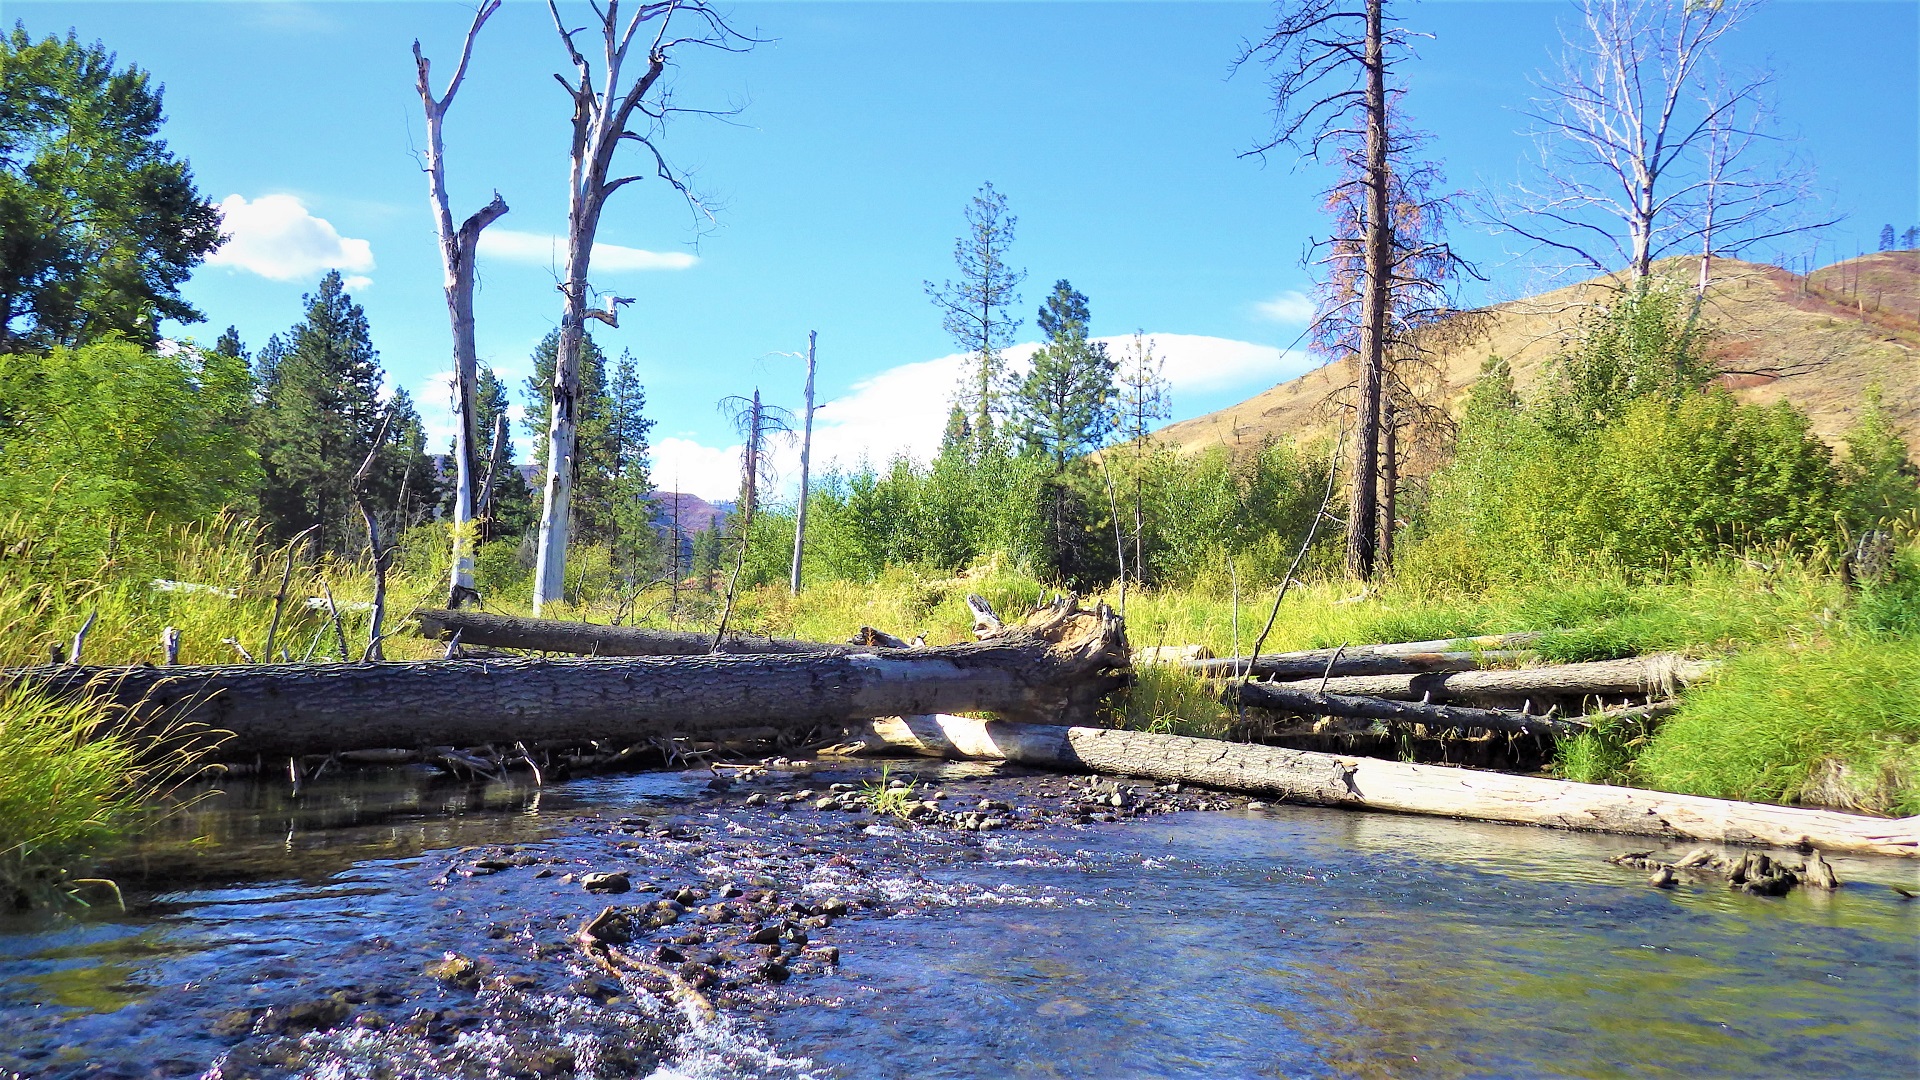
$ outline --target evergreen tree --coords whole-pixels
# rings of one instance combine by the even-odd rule
[[[1894,249],[1896,242],[1896,236],[1894,226],[1886,224],[1879,233],[1879,250],[1884,252]]]
[[[1008,266],[1004,260],[1013,241],[1017,218],[1008,212],[1006,198],[986,182],[965,210],[966,232],[955,241],[954,257],[961,279],[938,286],[928,280],[923,287],[943,314],[943,327],[968,359],[969,368],[958,389],[958,402],[968,411],[976,444],[982,449],[995,443],[995,425],[1005,414],[1006,381],[1004,349],[1011,344],[1020,319],[1011,313],[1021,300],[1015,291],[1026,273]]]
[[[607,388],[606,357],[589,334],[582,334],[578,365],[578,392],[575,404],[576,432],[571,513],[573,536],[589,542],[606,540],[610,534],[610,518],[613,496],[611,484],[617,468],[617,450],[612,431],[612,404]],[[541,341],[532,355],[534,373],[525,383],[529,406],[524,423],[533,442],[533,461],[538,471],[538,484],[544,484],[547,451],[548,423],[552,407],[552,390],[559,336],[557,328]]]
[[[380,425],[382,410],[378,392],[383,377],[363,309],[345,292],[340,273],[331,270],[321,281],[317,293],[302,297],[307,309],[305,318],[262,350],[262,366],[266,373],[260,429],[260,449],[265,481],[261,499],[263,515],[273,532],[284,540],[317,523],[320,549],[338,552],[357,550],[365,540],[347,487],[364,458]],[[372,489],[389,507],[403,476],[397,468],[383,468]]]
[[[1920,226],[1910,226],[1902,235],[1901,245],[1903,250],[1913,250],[1920,247]]]
[[[1087,326],[1090,316],[1086,299],[1065,280],[1059,280],[1037,319],[1048,340],[1034,353],[1031,369],[1014,395],[1012,411],[1013,432],[1027,452],[1047,459],[1057,472],[1064,471],[1070,461],[1100,446],[1114,427],[1113,401],[1116,366],[1103,343],[1088,341]]]
[[[212,352],[247,363],[250,359],[248,351],[235,326],[230,325],[216,340],[212,348]]]
[[[527,531],[533,523],[535,512],[533,490],[521,472],[511,436],[512,424],[500,427],[497,419],[508,414],[510,402],[506,387],[492,368],[483,366],[478,369],[475,394],[477,439],[484,450],[480,463],[483,479],[491,462],[498,461],[492,480],[490,503],[484,509],[488,522],[483,533],[487,539],[516,537]],[[497,433],[504,439],[496,458],[492,441]]]
[[[610,486],[611,504],[608,514],[615,564],[634,583],[653,575],[664,562],[661,539],[654,525],[656,508],[650,496],[650,432],[655,422],[644,415],[646,397],[632,355],[624,350],[615,368],[609,391],[610,434],[613,448],[613,478]]]
[[[1094,511],[1094,501],[1074,486],[1071,467],[1082,455],[1101,446],[1114,427],[1113,401],[1116,366],[1103,343],[1088,341],[1087,330],[1090,314],[1085,296],[1060,279],[1036,319],[1048,339],[1033,355],[1030,371],[1014,395],[1011,426],[1025,453],[1044,462],[1049,474],[1040,489],[1045,510],[1039,551],[1042,572],[1080,589],[1109,578],[1115,570],[1112,533],[1103,516]]]
[[[429,455],[423,421],[405,388],[396,388],[388,406],[392,413],[389,438],[376,462],[377,478],[382,485],[393,488],[391,529],[394,536],[433,517],[448,487],[434,458]]]
[[[73,33],[34,42],[20,22],[0,41],[0,226],[0,354],[99,339],[115,332],[148,347],[156,343],[161,319],[195,322],[201,318],[178,291],[196,265],[221,244],[219,213],[197,192],[188,163],[175,158],[159,135],[162,92],[147,73],[132,65],[116,71],[115,56],[98,43],[82,46]]]

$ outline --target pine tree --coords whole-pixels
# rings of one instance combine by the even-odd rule
[[[1894,227],[1890,224],[1885,224],[1880,232],[1878,250],[1883,252],[1893,250],[1896,244],[1896,235]]]
[[[1094,537],[1099,530],[1088,500],[1074,488],[1069,468],[1084,454],[1099,447],[1113,429],[1114,364],[1103,343],[1088,341],[1087,332],[1090,314],[1085,296],[1063,279],[1058,281],[1036,320],[1048,339],[1033,355],[1031,369],[1014,394],[1011,427],[1026,454],[1044,461],[1051,473],[1042,485],[1042,499],[1046,508],[1042,542],[1043,571],[1078,588],[1092,584],[1112,564],[1106,557],[1112,550],[1111,534],[1102,542]]]
[[[345,291],[340,273],[331,270],[321,281],[317,293],[303,297],[307,315],[282,338],[274,337],[262,351],[261,365],[265,375],[260,431],[261,459],[266,478],[261,498],[263,516],[276,536],[286,539],[317,523],[317,541],[322,551],[356,551],[365,541],[348,489],[348,482],[365,457],[380,424],[382,409],[378,393],[383,377],[364,312]],[[388,498],[397,495],[400,472],[385,470],[373,490]]]
[[[1033,355],[1031,369],[1013,396],[1011,426],[1026,452],[1046,458],[1058,473],[1065,470],[1069,462],[1102,444],[1115,425],[1113,408],[1115,364],[1103,343],[1090,341],[1086,335],[1090,314],[1085,297],[1064,280],[1057,281],[1052,293],[1038,315],[1039,326],[1049,339]]]
[[[1017,218],[1008,212],[1006,198],[986,182],[970,202],[965,212],[966,232],[955,241],[954,257],[961,279],[938,286],[924,281],[925,290],[943,314],[943,327],[968,359],[969,368],[958,389],[957,402],[968,411],[978,449],[994,445],[996,424],[1005,413],[1006,382],[1004,349],[1011,344],[1020,320],[1011,313],[1021,300],[1015,290],[1026,274],[1007,265],[1005,259],[1013,240]]]
[[[1901,246],[1903,250],[1913,250],[1920,247],[1920,226],[1910,226],[1902,235]]]
[[[390,530],[394,538],[407,529],[432,518],[448,487],[433,458],[429,455],[423,421],[405,388],[396,388],[388,406],[392,413],[389,439],[376,462],[376,489],[391,489],[392,516]]]
[[[656,422],[644,415],[646,398],[632,353],[624,351],[614,369],[609,395],[610,431],[613,453],[613,474],[608,519],[616,565],[632,584],[653,575],[663,562],[662,542],[653,524],[657,509],[650,497],[650,432]]]
[[[572,534],[585,542],[603,541],[608,538],[612,496],[611,485],[617,464],[612,428],[612,407],[606,384],[606,357],[589,334],[582,334],[578,361],[578,390],[575,402],[575,441],[570,505]],[[542,339],[532,355],[534,373],[525,384],[529,405],[523,424],[533,440],[532,459],[544,484],[548,431],[547,419],[551,414],[553,381],[559,337],[557,328]]]
[[[1115,379],[1119,437],[1130,445],[1133,495],[1133,576],[1135,580],[1144,580],[1146,458],[1149,451],[1152,423],[1171,416],[1171,403],[1162,360],[1153,355],[1154,342],[1137,332],[1120,364]]]
[[[478,369],[475,394],[477,440],[485,452],[481,462],[482,478],[489,467],[494,467],[488,504],[480,510],[487,520],[482,536],[488,540],[515,537],[525,533],[533,522],[535,512],[533,491],[521,472],[511,436],[512,425],[499,426],[499,418],[508,414],[510,402],[506,387],[492,368],[484,366]],[[504,439],[496,456],[492,442],[497,434]]]

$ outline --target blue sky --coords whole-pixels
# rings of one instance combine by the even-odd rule
[[[730,493],[738,465],[716,399],[760,385],[771,400],[797,406],[806,331],[820,331],[821,456],[843,459],[930,447],[958,370],[921,282],[947,278],[963,205],[983,180],[995,183],[1020,219],[1012,262],[1027,269],[1023,339],[1033,338],[1032,310],[1062,276],[1090,297],[1096,336],[1146,331],[1167,355],[1177,418],[1197,415],[1260,391],[1312,362],[1283,350],[1304,326],[1302,252],[1323,226],[1316,211],[1323,170],[1237,156],[1266,131],[1268,99],[1257,71],[1228,75],[1239,44],[1272,16],[1258,3],[785,3],[737,4],[733,19],[768,42],[741,56],[689,55],[674,76],[682,104],[741,107],[731,122],[683,120],[662,145],[720,205],[718,227],[699,232],[684,205],[658,183],[633,184],[610,204],[599,239],[626,249],[596,260],[595,284],[638,299],[601,343],[636,355],[658,423],[656,481],[716,498]],[[204,194],[228,206],[235,243],[185,290],[209,321],[184,331],[209,340],[231,322],[253,347],[298,318],[300,297],[330,264],[352,277],[391,379],[411,389],[431,424],[445,429],[448,338],[424,179],[413,155],[422,130],[408,47],[417,36],[444,78],[472,9],[456,3],[7,3],[4,14],[38,35],[71,27],[153,72],[166,87],[167,139],[192,163]],[[1781,119],[1846,221],[1821,239],[1820,258],[1872,248],[1881,225],[1920,223],[1920,4],[1775,0],[1730,40],[1728,61],[1776,67]],[[551,76],[565,61],[543,3],[514,0],[488,25],[446,130],[456,217],[500,190],[512,207],[482,263],[478,310],[481,358],[518,384],[533,344],[557,322],[559,301],[541,237],[564,229],[568,103]],[[1407,24],[1434,35],[1407,64],[1408,110],[1459,189],[1507,184],[1519,174],[1529,78],[1552,60],[1568,1],[1403,3]],[[1452,238],[1493,279],[1474,300],[1516,295],[1533,280],[1489,235],[1461,226]]]

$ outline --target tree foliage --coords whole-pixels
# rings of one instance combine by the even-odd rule
[[[86,519],[97,538],[114,529],[160,528],[204,520],[229,507],[248,509],[260,476],[250,428],[253,385],[244,360],[221,352],[184,348],[161,354],[129,341],[112,338],[71,349],[58,345],[45,354],[18,354],[0,365],[0,504],[35,517],[59,517],[68,536],[76,532],[74,519]]]
[[[937,286],[929,280],[923,286],[942,314],[942,324],[960,351],[967,355],[970,368],[961,381],[956,399],[965,411],[977,446],[986,446],[994,440],[996,424],[1005,414],[1006,379],[1004,351],[1011,343],[1021,320],[1012,313],[1021,300],[1016,291],[1026,272],[1008,265],[1005,259],[1014,239],[1017,218],[1008,211],[1006,198],[985,182],[965,209],[966,231],[956,240],[953,255],[960,277]]]
[[[188,164],[174,156],[160,137],[161,89],[138,67],[115,68],[115,57],[100,44],[82,45],[73,34],[33,41],[21,22],[0,41],[0,353],[82,343],[115,334],[148,347],[156,343],[161,319],[195,322],[201,317],[178,293],[192,269],[221,243],[218,212],[196,190]]]

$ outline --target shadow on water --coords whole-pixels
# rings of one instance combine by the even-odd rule
[[[1603,859],[1647,842],[1513,827],[1301,808],[1195,813],[1129,823],[970,834],[704,797],[705,772],[586,779],[546,788],[445,783],[399,770],[330,778],[293,798],[281,783],[235,783],[154,829],[112,863],[131,906],[0,923],[0,1068],[31,1077],[280,1076],[1150,1077],[1155,1076],[1888,1076],[1920,1073],[1920,904],[1903,903],[1885,883],[1913,883],[1913,865],[1889,860],[1834,859],[1846,888],[1761,899],[1696,880],[1663,892]],[[641,881],[752,882],[771,874],[795,894],[845,895],[867,913],[834,929],[841,967],[792,981],[705,1041],[671,1040],[643,1000],[580,998],[567,935],[603,902],[557,874],[619,864]],[[268,1008],[319,997],[387,1018],[380,1027],[263,1037]],[[921,767],[960,802],[989,795],[1032,804],[1065,782],[1052,777],[1016,791],[990,767]],[[439,984],[422,972],[451,950],[478,957],[489,979],[477,993]],[[522,869],[462,877],[474,848],[524,857]],[[851,772],[785,779],[787,789],[864,776]]]

